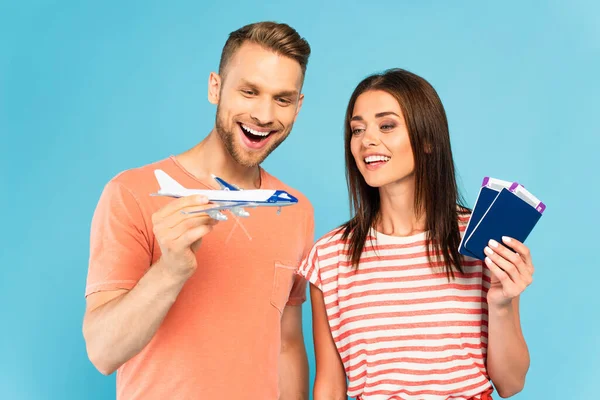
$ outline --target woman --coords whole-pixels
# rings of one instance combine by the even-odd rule
[[[496,242],[489,242],[486,262],[460,256],[458,247],[469,217],[469,210],[460,204],[445,112],[436,91],[423,79],[404,70],[395,69],[364,79],[356,88],[347,107],[345,126],[345,147],[348,184],[354,218],[318,240],[300,267],[300,274],[310,281],[316,362],[315,400],[346,399],[346,395],[362,400],[379,399],[491,399],[492,381],[501,398],[510,396],[522,390],[529,365],[529,353],[520,328],[519,295],[532,282],[533,267],[528,247],[513,239],[505,238],[504,243],[516,252]]]

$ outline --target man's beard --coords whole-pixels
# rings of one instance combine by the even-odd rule
[[[281,135],[281,139],[270,138],[271,143],[266,146],[261,153],[254,153],[255,157],[244,157],[243,151],[235,147],[235,137],[238,133],[230,130],[226,130],[224,122],[221,116],[219,105],[217,105],[215,128],[225,147],[232,158],[239,164],[245,167],[254,167],[260,165],[283,141],[287,137],[287,133],[279,132],[275,135]],[[293,124],[291,124],[288,129],[288,133],[291,131]],[[236,122],[234,126],[238,125]]]

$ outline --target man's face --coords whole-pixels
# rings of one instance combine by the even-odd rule
[[[225,68],[225,75],[222,79],[217,74],[211,74],[209,81],[209,100],[217,104],[216,129],[231,156],[241,165],[251,167],[258,165],[276,148],[281,144],[290,133],[302,103],[303,97],[300,93],[303,79],[301,67],[295,60],[279,55],[256,44],[245,42],[234,54]]]

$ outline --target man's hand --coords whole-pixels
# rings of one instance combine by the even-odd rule
[[[161,259],[154,264],[131,290],[118,290],[94,293],[88,297],[83,329],[89,358],[102,374],[110,374],[142,350],[149,342],[155,334],[169,310],[176,300],[184,284],[193,274],[197,267],[196,252],[203,237],[212,230],[217,221],[202,213],[186,214],[181,211],[196,211],[210,207],[205,197],[189,196],[172,201],[154,214],[152,218],[154,233],[162,251]]]
[[[172,201],[152,215],[153,230],[162,252],[161,260],[164,264],[167,271],[176,276],[190,277],[198,267],[195,253],[199,247],[203,237],[210,232],[218,221],[203,213],[187,214],[183,211],[198,211],[203,208],[207,208],[208,200],[205,196],[187,196]]]

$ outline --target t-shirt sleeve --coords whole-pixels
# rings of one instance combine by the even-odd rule
[[[113,179],[104,187],[92,219],[90,237],[90,253],[85,296],[100,291],[133,288],[151,265],[152,253],[147,225],[139,205],[133,194],[119,182]]]
[[[310,244],[307,248],[305,252],[302,260],[298,269],[298,277],[305,281],[310,282],[321,290],[321,285],[318,261],[317,246],[311,238]]]
[[[317,245],[315,245],[302,261],[298,270],[298,275],[315,286],[320,290],[322,290],[318,257],[318,249]]]
[[[307,297],[306,293],[307,281],[301,276],[295,273],[294,278],[294,282],[292,287],[287,305],[299,305],[305,302]],[[306,227],[304,247],[301,259],[305,257],[312,247],[314,240],[314,213],[312,207],[306,218]]]

